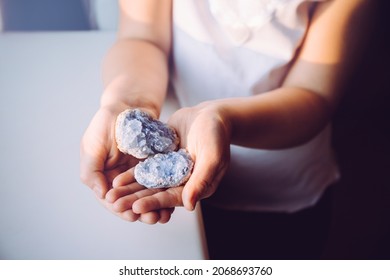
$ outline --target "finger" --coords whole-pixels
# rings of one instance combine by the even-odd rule
[[[114,179],[125,171],[122,166],[119,166],[119,167],[109,170],[105,170],[104,174],[106,178],[109,188],[112,188],[113,183]]]
[[[130,222],[134,222],[139,220],[140,216],[139,214],[135,214],[132,210],[128,210],[126,211],[125,211],[121,213],[117,214],[120,217],[125,220]]]
[[[132,208],[134,212],[139,214],[146,213],[151,211],[156,210],[167,208],[171,208],[177,206],[182,206],[182,193],[183,187],[175,187],[171,188],[161,191],[150,196],[146,196],[134,202]]]
[[[102,199],[98,199],[99,202],[109,211],[122,219],[130,222],[134,222],[138,220],[140,216],[139,214],[135,214],[132,210],[128,210],[120,213],[115,212],[113,209],[113,205],[112,203],[108,203],[106,200]]]
[[[133,212],[140,214],[140,213],[134,211],[133,207],[133,203],[136,201],[145,197],[151,196],[157,192],[161,192],[164,190],[160,189],[144,189],[142,190],[141,190],[126,196],[120,198],[113,203],[113,210],[116,212],[122,212],[126,210],[133,209]],[[143,213],[150,212],[148,211],[147,211]]]
[[[104,198],[109,188],[106,178],[103,172],[104,166],[104,159],[103,159],[86,154],[81,148],[80,159],[80,175],[81,181],[93,190],[99,198]]]
[[[145,188],[137,183],[132,183],[134,184],[131,184],[124,186],[117,187],[112,189],[107,193],[105,198],[108,202],[113,203],[120,198],[125,196],[130,195],[141,190],[145,189]]]
[[[160,212],[160,218],[158,222],[162,224],[168,223],[167,222],[170,220],[171,216],[172,212],[173,214],[173,210],[171,210],[175,208],[169,208],[167,209],[162,209],[158,212]]]
[[[127,170],[115,177],[113,181],[113,188],[115,188],[121,186],[127,185],[131,183],[135,182],[134,172],[134,168],[131,168]]]
[[[159,211],[152,211],[147,213],[141,214],[138,220],[144,223],[149,224],[156,224],[160,219],[160,215]]]

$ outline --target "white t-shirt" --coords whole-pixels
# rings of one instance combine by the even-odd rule
[[[278,88],[282,83],[290,64],[306,33],[311,14],[316,1],[289,0],[175,0],[173,10],[173,58],[174,62],[173,85],[181,106],[193,106],[203,101],[222,98],[250,96]],[[292,212],[315,204],[326,187],[338,179],[339,174],[330,143],[330,125],[308,143],[294,148],[279,150],[269,150],[251,149],[232,145],[230,168],[215,194],[210,199],[210,203],[223,208],[257,211],[277,211]]]

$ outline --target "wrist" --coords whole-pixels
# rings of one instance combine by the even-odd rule
[[[229,140],[229,143],[232,143],[232,138],[234,125],[234,119],[231,110],[229,110],[229,106],[222,100],[221,101],[217,103],[221,103],[218,106],[218,111],[223,125],[227,136]]]
[[[161,109],[161,105],[145,97],[145,94],[139,93],[127,92],[115,90],[112,90],[108,88],[104,92],[101,98],[100,103],[100,107],[104,107],[113,109],[119,113],[126,109],[133,108],[138,108],[146,112],[155,118],[159,117]]]
[[[202,107],[203,107],[204,110],[208,110],[212,113],[211,114],[224,130],[224,135],[229,142],[230,143],[231,143],[233,127],[233,117],[232,112],[228,103],[226,100],[214,100],[212,101],[207,101],[200,104],[198,105]]]
[[[250,122],[252,121],[248,117],[243,116],[242,112],[242,108],[244,100],[239,98],[228,98],[226,99],[216,100],[215,103],[216,109],[224,125],[226,132],[229,137],[229,142],[232,144],[238,144],[237,139],[243,137],[248,132],[242,129],[248,121]]]

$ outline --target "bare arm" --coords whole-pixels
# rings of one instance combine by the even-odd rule
[[[120,17],[118,39],[107,55],[105,61],[103,68],[103,79],[106,88],[101,101],[102,106],[111,105],[119,103],[123,103],[125,106],[132,107],[138,106],[148,110],[157,117],[159,113],[164,100],[167,89],[168,79],[168,59],[171,46],[171,0],[165,0],[156,1],[152,0],[135,0],[129,1],[123,0],[119,1],[120,7]]]
[[[119,175],[125,173],[137,164],[137,160],[131,156],[122,154],[117,148],[114,133],[116,116],[126,108],[138,107],[158,118],[166,94],[168,81],[168,60],[171,44],[171,0],[120,0],[120,19],[118,39],[107,55],[103,67],[104,92],[101,98],[101,105],[89,125],[83,136],[80,147],[80,176],[82,181],[94,191],[99,199],[108,209],[124,219],[131,221],[140,220],[148,223],[165,222],[169,220],[173,209],[160,209],[143,214],[134,213],[131,208],[126,211],[118,211],[107,196],[114,187],[123,187]],[[134,176],[130,176],[126,181],[126,192],[131,191],[131,193],[143,190],[143,187],[135,183]],[[143,195],[148,195],[147,190]]]
[[[213,194],[227,169],[229,160],[229,147],[231,143],[249,147],[265,149],[276,149],[290,147],[304,143],[321,131],[330,120],[340,98],[342,82],[355,56],[350,50],[359,46],[359,40],[364,39],[359,32],[359,24],[365,24],[368,16],[369,1],[357,1],[333,0],[318,5],[302,47],[280,89],[246,98],[237,98],[209,101],[194,107],[180,109],[170,118],[169,123],[178,131],[182,146],[186,148],[195,160],[193,173],[186,185],[139,198],[138,193],[133,197],[128,196],[128,200],[117,199],[115,203],[120,209],[125,209],[131,201],[133,211],[139,214],[180,205],[184,205],[189,210],[193,209],[198,201]]]
[[[182,197],[183,203],[188,209],[192,209],[198,200],[213,195],[228,165],[228,147],[231,143],[253,148],[268,149],[278,149],[296,146],[310,140],[328,124],[340,98],[342,87],[346,74],[353,63],[356,53],[364,38],[359,28],[366,24],[370,14],[369,10],[371,1],[356,1],[334,0],[318,4],[303,45],[292,66],[283,84],[279,89],[247,98],[237,98],[209,101],[192,108],[183,109],[175,113],[170,121],[179,131],[181,139],[188,139],[187,149],[197,158],[193,174],[184,188]],[[154,209],[159,201],[150,198],[148,207],[144,207],[140,212]],[[206,141],[204,135],[208,135]],[[142,203],[136,203],[137,207]]]
[[[232,143],[257,148],[273,149],[289,147],[304,143],[320,132],[329,121],[339,101],[343,83],[364,38],[360,27],[367,23],[369,16],[370,1],[353,1],[335,0],[320,4],[316,10],[302,48],[281,88],[267,93],[247,98],[241,98],[219,101],[214,104],[227,116],[228,121],[231,125]]]

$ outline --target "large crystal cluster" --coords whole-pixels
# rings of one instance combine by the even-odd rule
[[[177,149],[179,141],[178,137],[175,131],[164,123],[154,119],[146,113],[138,109],[127,109],[118,116],[116,124],[116,138],[118,149],[124,153],[129,154],[140,159],[147,158],[148,156],[160,153],[166,153]]]
[[[179,139],[174,129],[155,119],[146,113],[138,109],[128,109],[117,116],[115,135],[118,148],[121,152],[131,155],[139,159],[147,158],[143,162],[139,162],[135,168],[135,178],[138,183],[148,188],[166,188],[179,186],[183,184],[187,181],[191,174],[193,166],[193,162],[189,154],[183,148],[176,152],[179,143]]]
[[[181,149],[177,152],[170,152],[166,154],[158,154],[148,158],[144,161],[135,166],[135,178],[139,184],[149,188],[165,188],[179,186],[186,182],[190,176],[193,167],[193,163],[189,154],[183,149]]]

